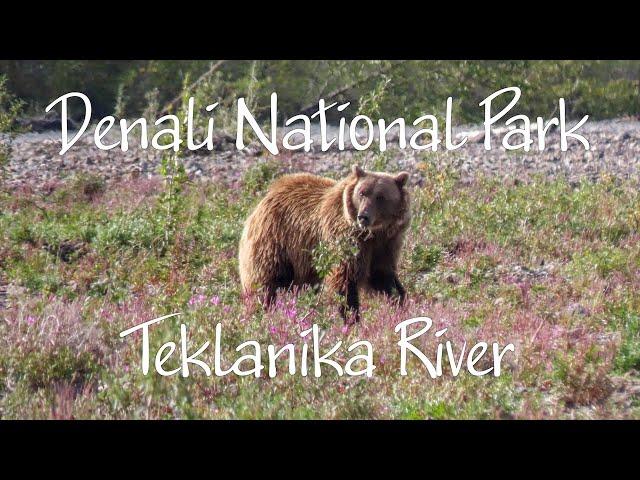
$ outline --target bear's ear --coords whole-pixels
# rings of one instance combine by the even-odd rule
[[[406,183],[409,177],[409,173],[404,171],[399,173],[394,177],[395,181],[400,188],[402,188]]]
[[[365,172],[358,164],[352,166],[352,173],[358,178],[365,176]]]

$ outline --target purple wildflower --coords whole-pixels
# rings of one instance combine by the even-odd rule
[[[191,306],[201,304],[206,300],[206,296],[202,294],[197,294],[199,295],[195,295],[189,300],[188,304]]]

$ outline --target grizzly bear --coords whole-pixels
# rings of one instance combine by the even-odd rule
[[[392,296],[396,293],[396,298],[402,303],[405,297],[405,290],[397,275],[398,262],[405,232],[410,222],[409,195],[405,185],[410,175],[406,172],[395,174],[365,171],[356,164],[348,176],[340,181],[304,173],[283,176],[274,182],[265,196],[246,220],[239,246],[239,264],[241,283],[245,293],[262,290],[265,295],[265,305],[270,305],[275,297],[277,289],[319,284],[321,279],[314,266],[313,253],[321,242],[338,242],[346,239],[353,246],[324,278],[324,282],[345,300],[339,309],[343,318],[348,324],[359,320],[359,289],[366,289]]]

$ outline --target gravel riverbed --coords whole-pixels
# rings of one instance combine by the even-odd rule
[[[542,174],[548,177],[563,175],[571,182],[577,182],[584,178],[593,180],[604,174],[631,180],[640,183],[640,121],[628,119],[617,119],[602,121],[589,121],[578,131],[589,140],[592,148],[588,152],[577,140],[570,140],[568,152],[561,152],[559,132],[555,130],[547,134],[547,145],[543,152],[537,151],[537,135],[533,134],[534,144],[530,152],[506,151],[501,145],[502,134],[495,134],[492,149],[488,151],[484,149],[482,127],[457,127],[453,133],[459,140],[463,134],[468,137],[468,143],[458,150],[447,151],[442,143],[437,152],[398,148],[398,140],[389,139],[389,148],[386,154],[388,169],[405,169],[411,172],[413,183],[419,183],[424,170],[417,167],[423,162],[435,162],[438,166],[452,168],[460,172],[462,181],[468,181],[479,173],[525,180],[534,174]],[[127,153],[118,148],[107,151],[99,150],[94,143],[91,129],[68,152],[60,156],[60,132],[26,133],[15,138],[12,143],[12,151],[8,164],[4,166],[5,184],[10,188],[47,189],[59,182],[78,173],[96,174],[109,181],[140,176],[152,177],[157,175],[161,153],[151,148],[145,150],[133,141]],[[262,145],[254,143],[241,151],[237,150],[232,138],[227,136],[215,145],[218,150],[190,152],[186,151],[183,158],[189,177],[194,180],[207,179],[233,184],[239,181],[248,167],[272,157]],[[289,171],[306,171],[319,174],[344,170],[355,161],[372,165],[372,161],[378,153],[375,143],[366,153],[348,149],[342,152],[335,149],[324,152],[314,149],[310,153],[285,151],[273,158],[282,163],[283,169]]]

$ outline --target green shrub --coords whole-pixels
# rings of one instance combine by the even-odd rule
[[[411,269],[417,272],[429,272],[435,269],[435,268],[442,258],[443,254],[441,247],[437,245],[425,246],[421,244],[417,244],[411,253],[410,260]]]
[[[245,193],[253,195],[261,195],[278,175],[278,164],[272,161],[258,162],[246,171],[243,177],[243,186]]]
[[[640,315],[623,310],[619,315],[616,325],[620,330],[622,334],[622,340],[615,359],[615,368],[620,372],[625,372],[633,369],[634,370],[640,371]]]
[[[53,385],[57,382],[70,382],[76,384],[81,384],[91,379],[94,374],[100,369],[95,357],[89,352],[76,352],[68,347],[61,347],[50,352],[32,351],[23,358],[18,367],[18,374],[33,388],[42,388]]]

